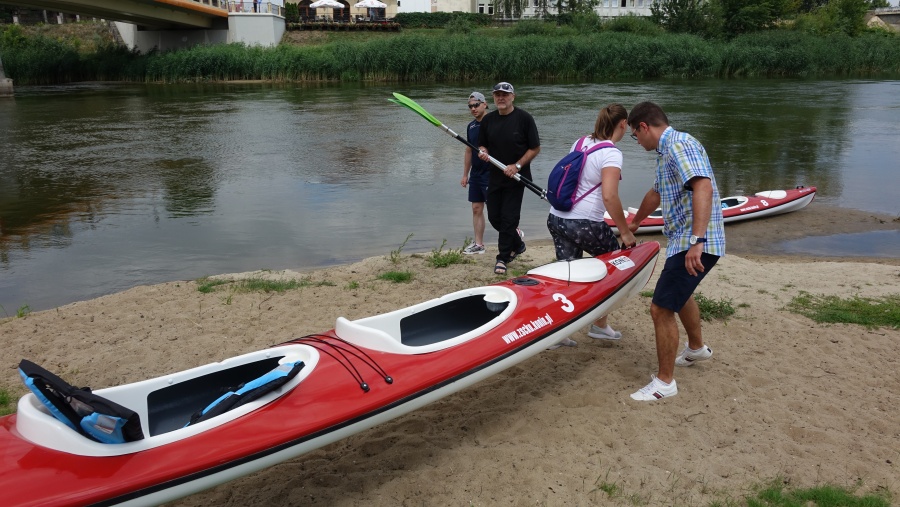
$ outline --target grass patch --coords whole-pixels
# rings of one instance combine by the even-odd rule
[[[11,414],[15,411],[16,404],[12,395],[7,389],[0,388],[0,416],[3,416]]]
[[[433,267],[438,268],[447,267],[453,264],[464,264],[470,262],[467,260],[462,252],[464,247],[457,249],[449,249],[446,251],[442,250],[446,245],[447,241],[445,238],[437,249],[433,249],[431,256],[427,258],[428,263]],[[467,237],[466,243],[468,243],[468,239]]]
[[[210,293],[215,291],[222,286],[226,286],[234,292],[276,292],[281,293],[286,291],[309,287],[334,286],[334,282],[324,281],[314,282],[308,279],[296,280],[273,280],[258,278],[253,278],[240,280],[216,279],[202,278],[197,280],[198,287],[198,291],[202,293]]]
[[[891,503],[890,493],[885,490],[882,494],[870,494],[858,496],[848,489],[831,485],[826,485],[803,489],[786,489],[782,481],[777,480],[761,488],[755,495],[745,497],[746,503],[748,507],[841,507],[889,507]]]
[[[786,305],[790,311],[803,315],[819,323],[843,323],[863,325],[868,328],[889,327],[895,329],[900,328],[900,294],[889,295],[881,299],[855,296],[848,298],[841,298],[837,296],[813,295],[803,291]]]
[[[376,277],[379,279],[389,281],[395,283],[407,283],[411,282],[414,277],[413,273],[409,271],[391,271],[380,274]]]
[[[709,321],[716,319],[725,320],[734,314],[736,310],[732,304],[732,300],[727,298],[718,300],[713,300],[706,297],[700,291],[693,296],[699,307],[701,319]]]
[[[414,234],[410,233],[403,242],[399,245],[397,249],[391,251],[389,255],[389,259],[393,264],[397,264],[401,259],[401,254],[402,250],[406,245],[408,241],[412,238]]]
[[[354,290],[359,288],[360,286],[359,282],[355,281],[350,281],[345,287],[345,289],[350,290]]]
[[[654,291],[652,290],[644,290],[639,293],[640,297],[650,298],[654,295]]]
[[[22,318],[26,316],[32,312],[30,306],[26,304],[27,305],[23,305],[17,309],[15,317],[18,318]],[[9,315],[5,308],[0,304],[0,308],[8,319]]]

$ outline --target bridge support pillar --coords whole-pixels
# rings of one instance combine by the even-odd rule
[[[210,29],[154,30],[141,29],[137,25],[121,22],[115,24],[125,44],[131,49],[136,49],[143,54],[152,50],[165,51],[188,48],[201,44],[219,44],[239,42],[251,46],[274,46],[279,44],[286,29],[284,17],[275,14],[263,13],[229,13],[229,17]]]
[[[13,85],[13,80],[6,78],[3,67],[2,63],[2,59],[0,59],[0,97],[10,97],[14,94]]]

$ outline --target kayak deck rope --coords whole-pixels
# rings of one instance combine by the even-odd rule
[[[335,336],[320,334],[312,334],[293,340],[292,342],[300,342],[310,346],[328,355],[337,361],[354,379],[365,393],[371,388],[348,354],[370,367],[373,371],[384,379],[387,384],[393,384],[393,378],[367,353],[355,345]],[[333,339],[339,343],[333,343]]]

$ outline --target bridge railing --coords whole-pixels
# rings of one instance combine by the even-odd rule
[[[200,4],[207,5],[223,9],[227,9],[227,0],[192,0]]]
[[[243,0],[204,0],[207,1],[221,3],[222,8],[228,9],[228,12],[241,13],[273,14],[284,17],[284,6],[273,2],[267,1]]]

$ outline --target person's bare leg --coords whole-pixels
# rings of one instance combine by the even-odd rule
[[[675,312],[652,303],[651,306],[651,315],[655,330],[658,361],[658,371],[657,378],[666,383],[671,383],[674,377],[674,372],[675,360],[679,343],[677,323],[675,319]]]
[[[702,337],[701,322],[699,307],[693,297],[690,297],[687,302],[678,313],[680,319],[687,333],[689,347],[693,350],[698,350],[704,346]]]
[[[484,233],[486,225],[485,223],[484,208],[484,203],[473,202],[472,205],[473,218],[474,236],[474,242],[479,245],[484,245]]]

